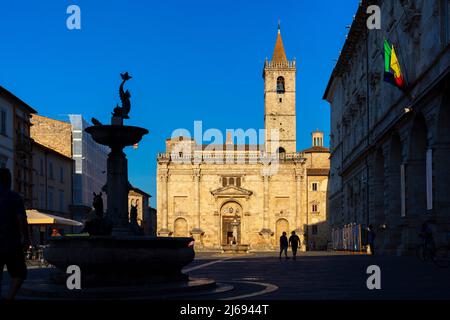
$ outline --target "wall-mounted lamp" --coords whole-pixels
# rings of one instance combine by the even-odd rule
[[[405,115],[406,114],[407,114],[413,111],[413,108],[411,107],[408,107],[404,108]]]

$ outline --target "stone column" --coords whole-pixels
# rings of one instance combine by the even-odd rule
[[[308,174],[306,166],[305,165],[303,168],[303,178],[301,182],[302,190],[304,193],[304,202],[303,200],[304,206],[304,210],[303,215],[301,218],[301,223],[303,226],[303,235],[302,240],[304,245],[303,246],[305,251],[307,250],[309,243],[308,244],[309,238],[309,183]]]
[[[161,179],[162,203],[162,220],[161,229],[159,230],[159,234],[160,236],[164,236],[166,237],[170,235],[170,231],[168,227],[168,181],[169,177],[168,170],[167,168],[164,173],[161,175]]]
[[[263,179],[264,198],[263,203],[263,227],[261,231],[260,230],[260,234],[263,238],[265,249],[271,249],[271,245],[270,241],[273,234],[269,227],[269,192],[270,190],[269,185],[270,175],[268,172],[264,172],[262,177]]]
[[[300,247],[300,251],[306,251],[306,246],[303,245],[304,241],[304,228],[301,217],[302,203],[302,191],[301,193],[302,185],[302,169],[300,168],[296,168],[295,170],[296,188],[296,203],[295,226],[295,230],[301,241],[302,246]]]
[[[201,176],[200,169],[195,167],[193,175],[194,183],[194,191],[195,213],[195,222],[194,227],[191,231],[192,237],[194,238],[195,242],[196,248],[201,248],[202,246],[202,238],[203,232],[201,228],[201,221],[200,198],[200,184]]]
[[[264,189],[264,193],[263,212],[263,229],[269,229],[268,210],[269,212],[269,177],[268,175],[264,175],[263,177]]]
[[[301,195],[301,187],[302,175],[301,170],[296,168],[295,170],[296,190],[296,204],[295,209],[296,207],[295,222],[295,226],[296,230],[298,230],[302,228],[300,217],[301,217],[301,200],[302,202]]]

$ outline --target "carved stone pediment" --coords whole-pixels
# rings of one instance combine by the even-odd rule
[[[216,199],[219,198],[244,198],[248,199],[253,193],[252,191],[239,187],[233,186],[226,186],[228,187],[224,187],[211,191],[211,193]]]

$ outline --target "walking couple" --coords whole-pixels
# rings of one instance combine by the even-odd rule
[[[289,259],[287,252],[289,245],[291,246],[294,261],[295,260],[296,260],[297,251],[300,246],[300,239],[293,230],[290,237],[288,241],[287,232],[283,232],[282,236],[280,238],[280,250],[279,259],[281,259],[283,251],[285,255],[285,259]]]

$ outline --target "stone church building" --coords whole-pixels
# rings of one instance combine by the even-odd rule
[[[272,59],[265,62],[263,71],[265,104],[264,108],[265,130],[265,142],[253,145],[236,144],[230,135],[224,145],[199,145],[192,138],[180,137],[166,140],[166,152],[158,155],[157,178],[157,219],[159,236],[194,237],[196,249],[217,251],[238,250],[244,251],[277,249],[281,233],[296,231],[302,242],[302,250],[326,249],[329,238],[329,229],[327,223],[327,198],[329,167],[329,149],[323,146],[323,132],[312,133],[312,146],[300,152],[296,151],[296,62],[287,59],[279,29]],[[209,161],[213,158],[225,161]]]

